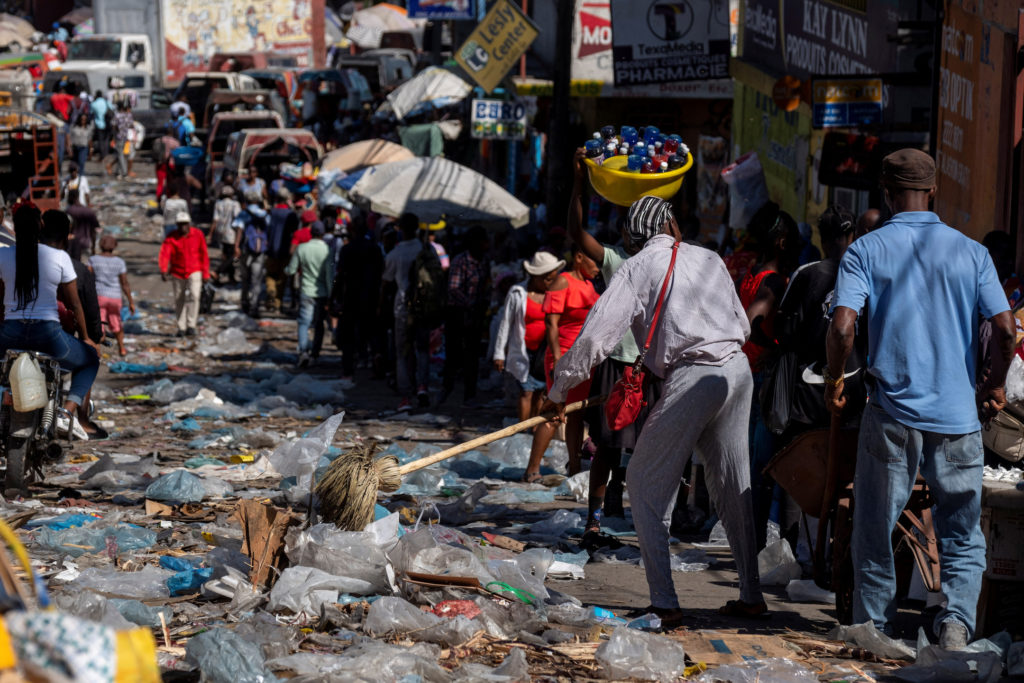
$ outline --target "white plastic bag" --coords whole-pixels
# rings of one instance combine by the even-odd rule
[[[756,152],[750,152],[739,157],[731,164],[722,170],[722,178],[729,187],[730,197],[730,212],[729,227],[736,229],[745,229],[757,211],[770,200],[763,171]]]
[[[633,678],[666,682],[674,681],[683,674],[685,666],[683,645],[679,642],[659,635],[650,634],[620,626],[616,628],[607,642],[600,645],[595,652],[595,659],[600,665],[605,676],[612,679],[622,679]]]

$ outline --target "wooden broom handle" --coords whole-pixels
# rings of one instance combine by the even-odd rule
[[[526,420],[494,432],[489,433],[440,452],[419,459],[400,466],[399,471],[402,476],[472,450],[478,447],[521,432],[550,421],[554,417],[554,413],[547,413]],[[601,396],[587,399],[567,405],[565,410],[566,414],[601,404],[606,400],[606,396]]]

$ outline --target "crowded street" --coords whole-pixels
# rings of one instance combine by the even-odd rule
[[[551,0],[0,0],[0,681],[229,683],[655,680],[665,683],[997,682],[1024,679],[1024,105],[1024,9],[997,2],[873,0]]]

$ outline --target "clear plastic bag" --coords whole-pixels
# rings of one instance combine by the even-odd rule
[[[308,491],[308,481],[320,458],[329,448],[344,417],[344,412],[340,412],[323,422],[304,437],[283,443],[269,456],[269,460],[275,471],[284,477],[296,477],[300,484],[304,481]]]
[[[201,502],[206,494],[206,488],[201,478],[183,469],[179,469],[161,477],[148,486],[146,490],[146,497],[153,500],[162,501],[189,502]]]
[[[786,587],[788,597],[791,602],[814,602],[828,604],[834,604],[836,598],[835,593],[819,588],[813,580],[808,580],[794,579],[789,582]]]
[[[443,618],[421,610],[407,601],[399,597],[386,596],[374,601],[370,608],[363,626],[365,631],[375,637],[393,633],[405,635],[415,640],[440,643],[451,647],[467,641],[482,629],[481,624],[460,615],[452,619]]]
[[[517,683],[531,680],[527,661],[523,649],[518,647],[512,648],[501,664],[493,669],[483,664],[469,662],[461,665],[453,674],[452,680],[457,682],[474,683],[481,681],[485,681],[497,683]]]
[[[272,610],[287,610],[296,614],[318,615],[322,604],[326,601],[335,602],[339,593],[366,595],[373,593],[373,585],[368,581],[333,575],[313,567],[291,566],[283,571],[271,590],[268,607]]]
[[[136,572],[125,572],[112,569],[97,568],[93,567],[82,570],[78,578],[71,582],[72,586],[135,599],[146,599],[168,597],[169,593],[166,581],[175,573],[148,565]]]
[[[745,662],[741,664],[733,664],[720,666],[701,675],[696,681],[700,683],[785,683],[816,682],[820,679],[816,674],[795,661],[784,659],[765,659]]]
[[[685,667],[684,649],[681,643],[662,636],[646,633],[620,626],[615,629],[607,642],[600,644],[595,653],[595,658],[606,676],[613,679],[634,678],[667,682],[674,681],[683,674]]]
[[[529,531],[533,534],[556,536],[561,536],[570,530],[581,527],[583,523],[582,517],[578,514],[564,509],[560,509],[555,512],[548,518],[532,524]]]
[[[106,552],[115,554],[148,548],[156,544],[157,534],[147,529],[126,524],[111,525],[105,522],[100,522],[89,526],[55,529],[43,528],[38,531],[36,539],[40,545],[51,550],[75,557],[90,553]]]
[[[293,565],[312,567],[328,572],[339,572],[346,577],[367,582],[373,594],[387,591],[386,567],[387,561],[384,550],[373,532],[347,532],[339,530],[334,524],[317,524],[306,530],[292,529],[286,537],[285,553]]]
[[[867,650],[880,657],[891,659],[906,659],[911,660],[915,658],[915,649],[889,637],[877,630],[871,622],[866,622],[861,624],[835,627],[829,634],[830,639],[846,642]]]
[[[269,683],[278,679],[264,664],[264,657],[259,645],[247,641],[227,628],[215,628],[191,637],[186,646],[186,660],[198,666],[202,674],[202,680],[211,683]]]
[[[790,581],[801,578],[802,570],[793,553],[789,542],[781,539],[770,543],[758,554],[758,567],[762,586],[786,586]]]

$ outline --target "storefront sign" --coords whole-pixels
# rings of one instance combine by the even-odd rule
[[[471,121],[471,137],[479,139],[521,140],[525,137],[527,121],[527,108],[525,103],[518,101],[508,101],[484,99],[477,99],[472,101]]]
[[[911,18],[916,4],[902,0],[864,0],[858,1],[797,0],[782,2],[775,0],[746,0],[743,21],[743,41],[742,60],[769,72],[792,75],[803,80],[811,76],[871,74],[897,71],[897,45],[887,37],[896,33],[899,21]]]
[[[815,80],[812,87],[813,99],[813,120],[812,124],[815,128],[836,127],[850,127],[880,123],[882,119],[883,91],[881,79],[839,79]]]
[[[432,20],[448,20],[471,19],[476,18],[474,0],[407,0],[407,17],[412,18],[422,18]]]
[[[980,240],[989,230],[1006,226],[1006,179],[1010,174],[1004,149],[1009,141],[1003,136],[1010,124],[1010,108],[998,106],[1003,81],[1010,82],[1012,75],[1005,73],[1003,56],[1006,34],[986,24],[982,18],[951,2],[947,9],[942,35],[939,92],[938,135],[936,156],[938,188],[935,201],[935,210],[948,224]]]
[[[807,210],[809,143],[811,129],[809,117],[801,115],[798,111],[787,112],[777,106],[772,97],[749,86],[737,83],[737,95],[733,114],[734,130],[733,149],[740,153],[756,151],[763,169],[770,197],[799,222],[805,220]]]
[[[611,0],[614,82],[616,86],[624,86],[693,81],[728,77],[729,41],[728,6],[724,3],[712,3],[699,0]]]
[[[733,94],[732,81],[729,77],[711,79],[664,82],[653,84],[632,83],[628,85],[616,83],[613,55],[613,35],[611,13],[611,0],[576,0],[576,12],[574,17],[572,55],[572,80],[574,89],[579,84],[578,92],[572,92],[573,96],[616,97],[685,98],[703,99],[731,98]],[[727,3],[714,3],[700,2],[701,6],[713,6],[713,22],[729,22]],[[645,8],[650,0],[643,0]]]
[[[485,92],[492,92],[538,35],[538,29],[510,0],[497,0],[456,54],[456,61]]]

